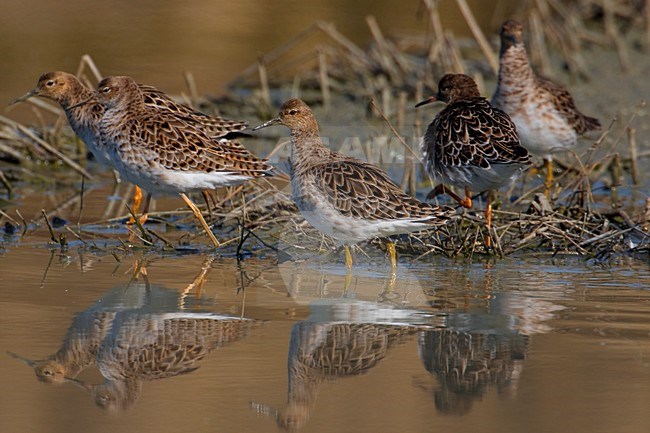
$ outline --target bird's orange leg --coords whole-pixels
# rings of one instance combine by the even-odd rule
[[[142,191],[140,187],[136,185],[134,187],[133,201],[133,205],[132,209],[133,215],[137,215],[139,212],[140,207],[142,202]],[[132,215],[128,220],[127,225],[133,225],[135,221]]]
[[[487,197],[487,204],[485,212],[486,226],[488,230],[488,234],[485,240],[485,244],[487,248],[491,248],[491,232],[492,210],[492,196],[493,192],[488,190]]]
[[[203,227],[210,239],[215,248],[218,248],[220,245],[218,241],[212,232],[209,226],[203,217],[200,211],[196,205],[188,198],[186,194],[180,193],[181,197],[192,211],[194,215],[199,221]]]
[[[429,192],[426,198],[428,200],[432,199],[437,196],[441,194],[447,194],[460,205],[466,208],[472,208],[472,202],[470,193],[467,187],[465,189],[465,198],[461,199],[458,195],[442,184],[439,184],[433,189]]]
[[[460,205],[468,209],[472,207],[472,203],[471,194],[467,186],[464,188],[465,194],[465,199],[459,202]]]
[[[553,185],[554,176],[553,173],[553,163],[551,158],[547,158],[545,161],[546,174],[545,185],[545,195],[547,199],[550,198],[550,191]]]
[[[143,208],[142,213],[139,218],[140,225],[144,225],[148,218],[148,214],[152,197],[152,193],[147,193],[145,199]]]

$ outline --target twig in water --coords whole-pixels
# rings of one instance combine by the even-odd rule
[[[85,245],[89,245],[81,236],[73,231],[70,227],[66,225],[65,228],[68,231],[76,238],[80,241]]]
[[[82,176],[81,181],[80,199],[79,211],[78,215],[77,226],[79,226],[82,218],[82,215],[84,207],[84,200],[85,182],[85,178],[86,177]]]
[[[163,242],[165,246],[173,249],[176,249],[172,243],[167,239],[161,235],[154,231],[150,229],[146,229],[148,234],[152,235]]]
[[[49,272],[49,270],[52,264],[55,252],[51,250],[51,254],[41,279],[40,286],[38,286],[42,289],[43,289],[45,285],[46,278]]]
[[[42,214],[45,221],[51,237],[51,240],[56,243],[59,243],[56,238],[52,227],[50,223],[46,213],[44,209],[41,210]]]
[[[627,133],[630,152],[631,176],[632,182],[634,186],[639,185],[638,170],[638,157],[636,137],[636,129],[628,127],[626,130]],[[650,8],[650,6],[646,6],[646,8]]]
[[[21,234],[21,238],[24,237],[27,231],[27,223],[25,219],[22,215],[18,209],[15,210],[15,211],[21,221],[23,229]]]

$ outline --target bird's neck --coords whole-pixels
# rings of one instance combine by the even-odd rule
[[[509,47],[501,53],[500,60],[500,64],[498,78],[498,88],[503,91],[510,91],[530,85],[535,79],[535,75],[530,65],[524,44],[520,43]]]
[[[65,96],[59,101],[58,101],[62,108],[67,111],[69,107],[79,104],[88,100],[93,97],[93,93],[91,90],[80,84],[78,84],[73,91],[67,92]]]
[[[295,172],[300,171],[306,168],[316,160],[320,161],[328,159],[332,153],[329,149],[324,146],[318,131],[302,131],[298,130],[291,133],[291,158],[292,170]]]
[[[103,118],[121,119],[120,118],[136,116],[145,112],[146,110],[146,106],[142,97],[124,97],[107,106],[106,105],[106,111]]]

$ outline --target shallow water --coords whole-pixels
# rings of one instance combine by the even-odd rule
[[[634,260],[615,269],[590,266],[576,258],[520,257],[489,263],[435,259],[431,262],[401,263],[396,281],[390,278],[387,265],[357,265],[348,284],[340,266],[320,260],[276,265],[275,260],[251,259],[239,263],[230,258],[153,256],[117,262],[112,256],[53,252],[36,247],[16,249],[2,259],[4,269],[22,269],[29,262],[29,270],[7,273],[0,284],[0,347],[32,362],[54,356],[78,380],[55,384],[40,383],[33,371],[39,367],[5,353],[0,358],[2,384],[0,423],[5,431],[275,431],[278,426],[304,431],[429,431],[434,427],[448,431],[542,431],[642,432],[650,429],[650,356],[650,268]],[[82,372],[72,372],[73,361],[84,365]],[[176,357],[153,355],[165,350]]]

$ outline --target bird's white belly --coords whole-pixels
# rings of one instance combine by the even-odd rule
[[[577,141],[577,135],[573,129],[555,108],[543,108],[537,104],[531,103],[526,105],[526,109],[511,116],[511,117],[517,128],[518,133],[523,146],[527,148],[533,155],[543,157],[553,152],[563,150],[569,148],[574,147]]]
[[[337,240],[341,244],[354,244],[371,238],[388,236],[400,233],[405,233],[427,229],[432,226],[419,220],[410,219],[388,220],[368,220],[347,216],[341,213],[313,188],[303,188],[296,182],[292,181],[292,197],[304,218],[315,228],[322,233]]]

